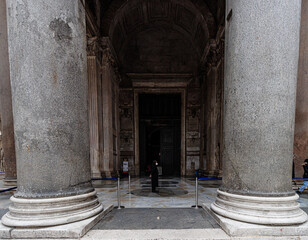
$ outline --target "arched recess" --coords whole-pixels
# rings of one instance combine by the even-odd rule
[[[139,143],[138,117],[136,106],[138,93],[144,93],[150,89],[159,91],[166,90],[170,93],[170,89],[184,89],[184,98],[182,102],[189,105],[182,110],[181,143],[181,175],[191,174],[185,172],[192,164],[186,164],[186,158],[190,162],[201,162],[197,166],[201,166],[203,147],[202,142],[204,127],[196,125],[206,122],[201,118],[204,102],[200,103],[202,94],[200,89],[204,87],[208,70],[204,64],[210,60],[212,48],[216,46],[216,40],[221,23],[217,11],[219,5],[217,0],[104,0],[102,7],[102,16],[100,22],[100,35],[108,37],[117,58],[117,68],[121,74],[120,91],[120,99],[122,95],[130,99],[120,102],[120,121],[127,126],[120,131],[121,147],[121,159],[128,159],[136,167],[133,171],[138,175],[139,153]],[[199,101],[190,101],[196,95]],[[190,116],[193,111],[197,113]],[[197,155],[201,156],[198,161]]]
[[[209,42],[209,39],[215,37],[217,25],[214,17],[204,0],[195,0],[191,1],[187,0],[133,0],[128,1],[118,0],[114,0],[108,5],[108,9],[104,12],[101,23],[101,34],[109,37],[120,61],[120,65],[125,65],[125,55],[127,55],[127,47],[133,47],[129,44],[135,39],[138,38],[139,34],[150,29],[160,29],[166,32],[170,31],[170,33],[176,32],[182,35],[182,39],[185,39],[186,43],[181,46],[181,48],[188,49],[191,54],[196,60],[193,61],[200,61]],[[191,72],[193,72],[199,67],[192,64]],[[174,59],[178,59],[176,55]]]

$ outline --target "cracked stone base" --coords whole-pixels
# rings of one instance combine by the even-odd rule
[[[109,205],[111,206],[106,207],[102,212],[95,216],[84,220],[67,224],[50,227],[32,228],[14,228],[5,226],[0,223],[0,239],[14,239],[45,238],[64,238],[77,239],[81,237],[86,233],[99,221],[109,212],[113,209],[113,205]]]
[[[247,223],[242,222],[230,219],[219,215],[215,213],[211,210],[211,203],[204,203],[202,207],[207,212],[211,215],[226,233],[231,236],[241,237],[254,236],[308,236],[308,222],[302,224],[289,226],[276,226],[262,225]]]

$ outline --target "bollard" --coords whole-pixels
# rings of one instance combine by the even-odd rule
[[[128,186],[129,192],[128,192],[130,195],[130,185],[131,181],[130,177],[130,173],[129,172],[128,179]]]
[[[196,177],[195,190],[195,208],[198,209],[198,177]]]
[[[118,177],[118,186],[117,191],[118,205],[118,209],[121,209],[120,192],[120,177]]]

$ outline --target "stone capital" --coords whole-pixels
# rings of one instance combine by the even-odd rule
[[[101,44],[99,40],[99,37],[95,36],[91,37],[88,37],[87,40],[87,56],[98,56],[100,51],[102,50],[102,48]]]
[[[115,80],[121,81],[121,74],[119,70],[119,66],[117,57],[114,49],[108,37],[104,37],[101,39],[102,51],[102,66],[104,67],[108,66],[112,67],[113,70],[116,76],[117,76]]]
[[[223,59],[224,47],[224,40],[222,39],[220,39],[219,42],[215,43],[210,45],[210,47],[206,60],[206,65],[205,63],[207,70],[208,68],[217,67],[222,60]]]
[[[102,49],[103,55],[103,61],[102,65],[104,65],[108,64],[115,68],[117,68],[118,67],[117,58],[114,50],[109,38],[107,37],[103,37],[101,40]]]

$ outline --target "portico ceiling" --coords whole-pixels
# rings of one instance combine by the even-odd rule
[[[201,58],[208,43],[210,38],[214,38],[217,31],[217,17],[220,1],[204,0],[106,0],[96,1],[96,6],[100,5],[100,35],[109,37],[117,55],[121,66],[124,72],[192,72],[197,68]],[[157,65],[155,69],[150,65]],[[159,55],[162,60],[157,60]],[[145,67],[139,65],[145,63]]]
[[[215,22],[212,15],[205,4],[201,1],[194,4],[190,1],[174,0],[136,0],[132,1],[127,1],[117,12],[109,26],[107,25],[105,30],[110,37],[116,51],[119,53],[131,38],[140,32],[150,28],[156,28],[161,25],[168,26],[172,29],[181,33],[187,38],[189,38],[191,42],[196,48],[197,52],[201,55],[210,34],[209,30]]]

